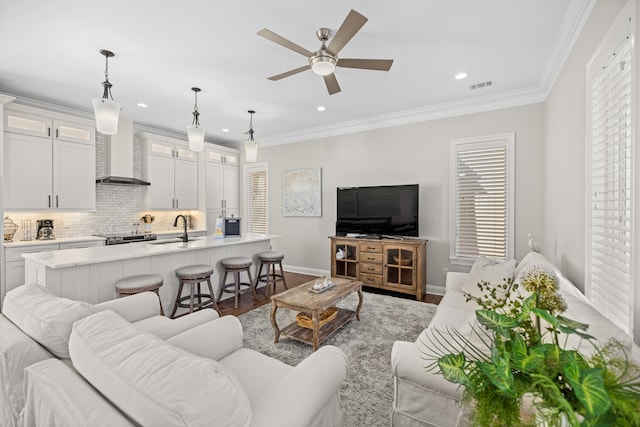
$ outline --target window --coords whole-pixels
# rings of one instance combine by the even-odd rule
[[[514,165],[515,133],[510,133],[483,137],[451,140],[451,183],[452,187],[451,214],[451,243],[450,262],[454,264],[471,264],[479,255],[498,260],[505,260],[513,258],[514,247],[513,240],[514,183]]]
[[[599,311],[628,333],[633,333],[634,287],[632,260],[634,255],[633,202],[633,178],[632,67],[632,43],[628,21],[628,15],[623,12],[617,23],[612,26],[613,32],[607,35],[600,50],[594,56],[588,67],[588,114],[589,120],[587,132],[588,185],[586,233],[586,295]]]
[[[266,163],[261,164],[254,164],[245,166],[244,171],[244,215],[243,219],[245,231],[249,233],[268,234],[268,168]]]

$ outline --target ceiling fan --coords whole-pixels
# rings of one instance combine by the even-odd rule
[[[268,78],[269,80],[276,81],[299,73],[309,69],[313,70],[317,74],[323,76],[328,91],[330,95],[340,92],[341,90],[334,73],[335,67],[352,68],[385,71],[389,71],[394,60],[368,59],[351,59],[339,58],[338,54],[369,19],[352,9],[342,24],[327,46],[326,42],[331,38],[331,30],[327,28],[321,28],[317,30],[316,35],[322,44],[319,50],[312,52],[280,36],[265,28],[260,30],[257,34],[271,41],[307,57],[309,64]]]

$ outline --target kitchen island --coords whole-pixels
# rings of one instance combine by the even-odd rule
[[[87,301],[94,304],[117,298],[114,283],[122,277],[144,274],[157,274],[163,276],[165,282],[159,291],[161,301],[165,311],[170,313],[175,301],[179,283],[175,273],[175,268],[192,264],[208,264],[215,267],[212,283],[216,294],[221,285],[222,269],[220,259],[233,256],[244,256],[254,259],[254,273],[256,262],[254,258],[257,253],[270,250],[270,240],[281,236],[267,235],[247,235],[235,238],[215,239],[211,236],[195,238],[186,243],[166,240],[119,245],[65,250],[28,254],[24,254],[26,283],[37,283],[47,288],[57,295],[75,300]]]

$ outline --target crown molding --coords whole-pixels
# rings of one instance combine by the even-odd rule
[[[552,52],[550,54],[541,78],[541,89],[547,96],[553,87],[565,63],[574,47],[598,0],[571,0],[564,16],[560,31],[556,38],[557,41]]]
[[[547,95],[537,87],[533,87],[479,97],[469,100],[458,101],[430,106],[371,117],[365,119],[338,123],[331,125],[275,135],[261,138],[260,143],[263,146],[279,145],[335,136],[368,131],[377,129],[404,125],[464,115],[543,102]]]
[[[14,96],[10,96],[5,94],[0,93],[0,105],[7,104],[12,102],[16,99]]]

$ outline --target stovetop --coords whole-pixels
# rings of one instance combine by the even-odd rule
[[[113,234],[97,234],[94,236],[105,238],[105,245],[112,245],[129,243],[156,240],[157,238],[156,234],[151,233],[139,234],[119,234],[115,233]]]

